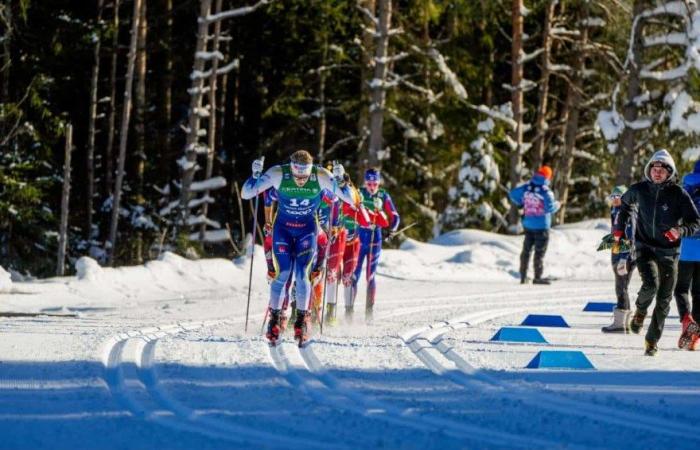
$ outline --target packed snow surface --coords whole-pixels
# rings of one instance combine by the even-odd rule
[[[382,251],[374,320],[366,325],[362,284],[351,324],[340,308],[338,326],[315,329],[312,341],[302,350],[293,345],[288,331],[279,347],[270,348],[260,334],[267,300],[264,257],[260,248],[256,249],[248,331],[244,330],[250,259],[190,261],[169,253],[143,266],[109,269],[85,257],[77,262],[77,276],[2,285],[0,292],[0,448],[49,449],[336,448],[697,448],[700,438],[692,431],[700,418],[700,356],[675,348],[681,325],[673,308],[656,357],[643,357],[643,335],[603,335],[599,328],[610,323],[610,313],[582,312],[587,301],[614,302],[614,287],[608,252],[595,252],[599,240],[610,228],[600,219],[553,229],[545,263],[546,273],[557,279],[552,286],[519,285],[517,269],[522,238],[469,230],[450,232],[429,243],[406,240],[400,249]],[[561,314],[571,328],[538,327],[547,344],[496,342],[490,339],[503,326],[518,326],[527,314]],[[524,369],[541,350],[582,351],[596,370]],[[640,285],[635,273],[632,292]]]

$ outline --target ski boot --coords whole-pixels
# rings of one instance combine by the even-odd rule
[[[310,315],[309,311],[305,311],[297,310],[297,315],[296,320],[294,324],[294,338],[297,342],[299,347],[303,347],[309,338],[310,320]]]
[[[657,343],[646,340],[645,341],[645,353],[643,353],[647,356],[655,356],[658,351]]]
[[[615,308],[613,312],[613,323],[610,325],[601,328],[601,331],[605,333],[629,333],[629,321],[630,311],[623,309]]]
[[[271,346],[275,346],[279,338],[281,330],[280,329],[280,321],[281,311],[277,309],[278,310],[270,310],[268,326],[266,337],[268,339]]]
[[[682,332],[678,342],[678,348],[683,349],[689,349],[689,345],[692,343],[693,336],[697,336],[700,332],[700,326],[697,324],[689,313],[686,313],[682,319]]]
[[[336,326],[337,324],[337,320],[335,316],[336,310],[336,304],[332,304],[330,303],[326,305],[326,308],[325,323],[330,326]]]
[[[631,332],[635,334],[639,334],[640,330],[642,329],[644,320],[646,316],[646,312],[643,312],[637,309],[630,323],[629,327]]]

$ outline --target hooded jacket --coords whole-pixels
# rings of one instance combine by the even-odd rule
[[[700,161],[696,161],[693,172],[686,175],[683,179],[683,188],[691,197],[697,209],[700,211]],[[697,234],[682,238],[680,260],[685,261],[689,261],[700,262],[700,236]]]
[[[700,229],[700,216],[689,194],[678,185],[672,181],[677,172],[671,155],[666,151],[662,150],[655,153],[647,164],[644,171],[646,180],[635,184],[622,196],[622,203],[615,226],[616,231],[622,231],[632,215],[636,215],[635,226],[635,247],[646,246],[673,255],[678,254],[680,241],[669,242],[664,233],[674,227],[679,229],[681,237],[693,235]],[[671,173],[666,181],[656,184],[651,180],[650,173],[651,165],[656,162],[662,162],[671,168]]]
[[[553,192],[548,185],[549,181],[542,175],[536,174],[530,181],[515,188],[510,191],[509,196],[510,200],[519,208],[523,208],[522,226],[527,230],[548,230],[551,226],[551,215],[559,209],[560,205],[555,199]]]

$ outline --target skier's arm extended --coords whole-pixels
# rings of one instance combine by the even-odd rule
[[[351,193],[350,188],[346,183],[340,187],[329,171],[322,167],[318,167],[318,179],[321,189],[326,189],[336,195],[341,200],[356,209],[357,205]]]
[[[245,200],[250,199],[272,187],[278,190],[282,179],[282,170],[281,166],[274,166],[269,169],[257,179],[251,176],[244,184],[241,193],[241,198]]]

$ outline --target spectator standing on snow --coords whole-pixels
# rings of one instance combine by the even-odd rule
[[[547,249],[549,238],[549,230],[551,226],[551,215],[559,209],[560,205],[555,199],[554,193],[549,187],[549,183],[552,177],[552,169],[545,165],[538,170],[529,182],[512,189],[509,194],[510,200],[519,208],[523,209],[522,225],[525,231],[525,237],[520,258],[520,267],[521,285],[529,281],[527,277],[530,256],[534,246],[534,284],[551,284],[548,279],[543,278],[543,260]]]
[[[613,246],[611,252],[611,260],[613,271],[615,278],[615,288],[617,299],[617,305],[613,312],[613,324],[602,327],[602,331],[608,333],[627,333],[629,330],[630,308],[630,302],[628,288],[633,271],[636,265],[631,256],[631,247],[630,242],[633,237],[633,228],[630,220],[624,225],[626,240],[617,242]],[[627,186],[621,185],[613,188],[609,197],[611,202],[611,227],[614,229],[618,220],[621,204],[622,195],[627,191]]]
[[[651,157],[644,170],[645,180],[634,184],[622,197],[622,202],[613,233],[617,241],[623,237],[627,222],[632,218],[635,224],[635,256],[642,283],[636,302],[636,310],[630,325],[630,330],[634,333],[640,332],[649,307],[655,296],[656,303],[650,324],[645,337],[645,355],[654,356],[658,350],[657,344],[662,334],[665,320],[670,309],[669,305],[676,280],[680,241],[682,237],[691,236],[700,229],[700,216],[688,193],[672,180],[676,172],[674,160],[666,150],[659,150]]]
[[[700,234],[681,238],[681,248],[678,269],[678,276],[674,294],[682,325],[682,329],[678,344],[680,349],[697,350],[700,346],[700,329],[697,322],[700,321]],[[700,210],[700,161],[696,161],[693,172],[683,178],[683,187],[692,199],[696,209]],[[692,311],[689,299],[689,290],[692,295]]]

